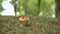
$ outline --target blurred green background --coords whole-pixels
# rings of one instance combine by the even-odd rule
[[[48,18],[52,17],[55,18],[55,0],[49,0],[51,1],[47,0],[12,0],[11,3],[14,7],[15,8],[15,12],[19,12],[21,16],[22,15],[33,16],[39,16]],[[4,0],[0,0],[0,12],[4,10],[3,9],[1,5],[1,2]],[[14,5],[15,3],[15,7]]]

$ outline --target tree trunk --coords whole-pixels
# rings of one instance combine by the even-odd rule
[[[57,18],[60,18],[60,0],[55,0],[56,5],[56,9],[55,12]]]
[[[15,15],[16,17],[16,11],[17,7],[16,2],[18,0],[12,0],[12,3],[14,7]]]
[[[38,16],[40,12],[40,8],[41,0],[38,0],[38,9],[37,14]]]

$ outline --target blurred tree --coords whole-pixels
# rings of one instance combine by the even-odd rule
[[[16,1],[18,0],[12,0],[12,3],[14,7],[15,15],[16,17],[16,12],[17,6]]]
[[[57,18],[60,18],[60,0],[55,0],[56,4],[56,8],[55,13]]]
[[[41,0],[38,0],[38,9],[37,14],[38,16],[40,12],[40,8]]]
[[[52,15],[53,13],[54,7],[51,6],[54,6],[54,0],[48,1],[50,0],[12,0],[12,4],[14,5],[15,12],[15,16],[17,11],[20,12],[21,15],[25,15],[32,16],[38,16],[40,13],[43,14],[42,16],[47,17]],[[41,13],[41,12],[42,12],[43,13]]]
[[[4,10],[3,9],[0,3],[0,12]]]
[[[3,0],[0,0],[0,13],[3,9],[1,5],[2,1]]]

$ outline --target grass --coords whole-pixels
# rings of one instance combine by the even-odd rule
[[[31,24],[29,24],[29,26],[28,25],[25,25],[21,27],[20,21],[18,20],[18,18],[15,18],[15,17],[0,17],[0,34],[60,34],[60,20],[59,20],[59,23],[57,22],[58,20],[55,19],[43,19],[43,18],[40,19],[40,18],[36,19],[34,18],[34,19],[31,19],[31,21],[28,22],[31,22]],[[5,22],[4,19],[7,19]],[[1,20],[2,18],[3,20]],[[7,19],[7,18],[9,18]],[[9,20],[8,20],[9,19]],[[8,20],[8,21],[7,20]],[[34,21],[35,21],[35,22]],[[37,21],[37,22],[36,22]],[[36,23],[35,22],[36,22]],[[38,24],[37,24],[38,23]]]

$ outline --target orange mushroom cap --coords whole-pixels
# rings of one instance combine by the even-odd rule
[[[21,21],[29,21],[30,20],[28,16],[23,16],[18,19]]]

